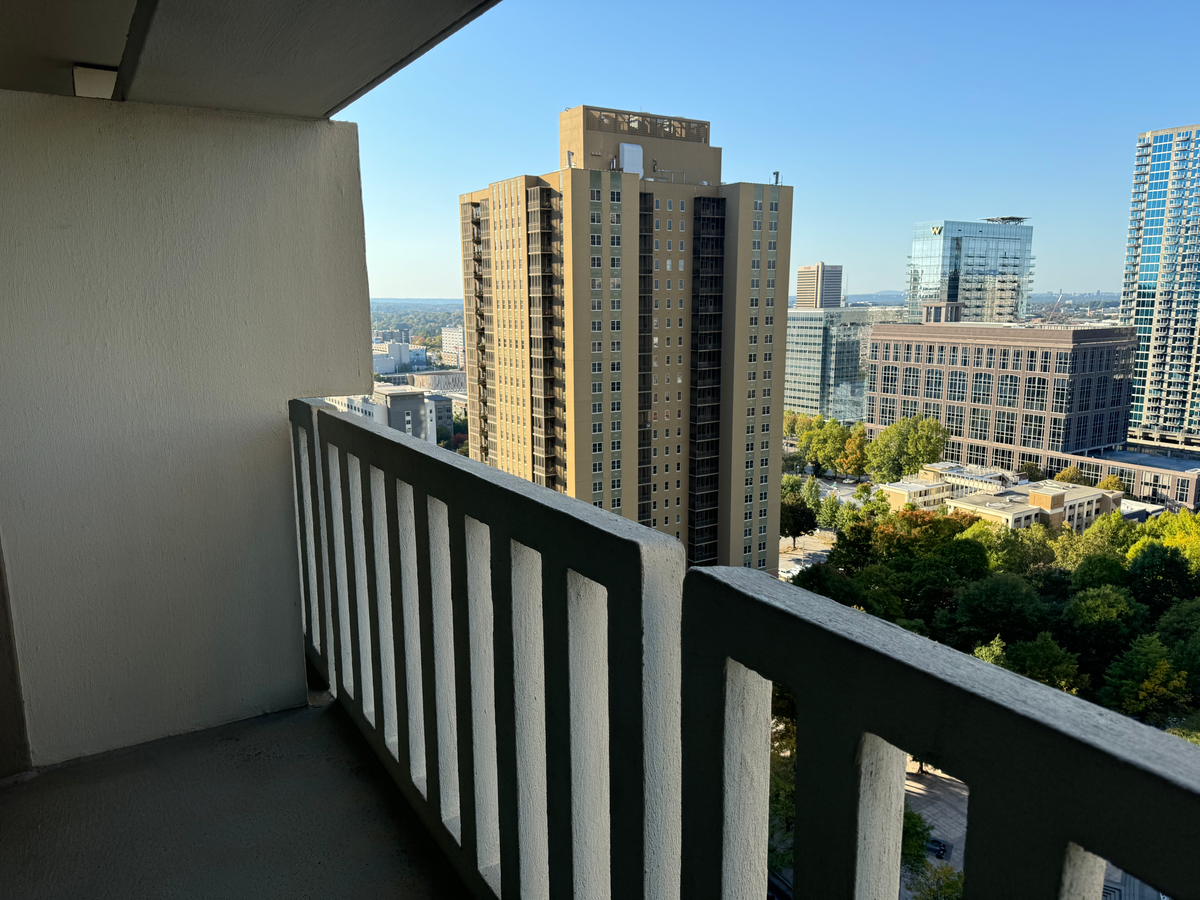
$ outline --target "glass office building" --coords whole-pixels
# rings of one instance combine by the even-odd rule
[[[1200,125],[1141,133],[1136,144],[1130,218],[1120,313],[1121,324],[1136,326],[1138,341],[1134,366],[1129,434],[1130,443],[1142,449],[1185,447],[1200,451],[1200,390],[1195,383],[1197,306],[1200,301],[1200,167]]]
[[[784,397],[785,409],[810,416],[819,414],[848,424],[862,420],[865,412],[866,390],[865,364],[867,345],[874,325],[902,321],[905,314],[902,307],[863,307],[834,309],[793,308],[788,310]]]
[[[1023,320],[1033,277],[1032,227],[1022,224],[1025,220],[1019,217],[999,217],[975,222],[942,220],[915,224],[907,285],[908,322],[922,322],[922,302],[960,303],[963,322],[1015,322]]]

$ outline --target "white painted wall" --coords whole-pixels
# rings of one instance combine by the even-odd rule
[[[264,117],[0,91],[0,498],[0,522],[33,763],[41,765],[295,705],[305,700],[287,402],[289,398],[370,392],[372,364],[356,128],[351,124]]]

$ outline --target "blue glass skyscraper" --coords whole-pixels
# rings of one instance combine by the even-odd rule
[[[1025,225],[1022,217],[997,217],[974,222],[945,220],[915,223],[907,284],[908,322],[918,323],[923,319],[922,304],[937,303],[960,304],[961,322],[1015,322],[1024,319],[1033,272],[1032,227]]]
[[[1127,248],[1121,304],[1121,323],[1137,327],[1138,341],[1133,372],[1129,440],[1145,448],[1200,447],[1200,390],[1193,378],[1197,365],[1197,307],[1200,302],[1200,171],[1200,125],[1141,133],[1137,140]]]

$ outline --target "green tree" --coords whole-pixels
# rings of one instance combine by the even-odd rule
[[[874,480],[878,483],[889,483],[898,481],[903,475],[907,444],[912,428],[911,419],[901,419],[881,431],[867,447],[867,464]]]
[[[851,525],[839,534],[836,542],[827,557],[828,565],[851,576],[870,563],[874,556],[872,545],[873,527],[869,521],[859,521]]]
[[[935,865],[926,859],[924,871],[918,876],[909,880],[907,884],[912,900],[962,900],[964,888],[964,874],[945,864]]]
[[[868,440],[865,426],[861,423],[856,423],[845,441],[843,455],[835,462],[838,470],[855,478],[861,478],[866,470]]]
[[[889,621],[893,621],[903,616],[903,604],[902,599],[908,588],[907,580],[904,575],[883,564],[876,563],[864,567],[853,579],[859,590],[861,599],[859,604],[866,612]]]
[[[919,418],[909,438],[905,463],[904,474],[915,474],[925,465],[941,461],[946,441],[949,435],[947,431],[936,418]]]
[[[1130,591],[1136,600],[1147,605],[1156,617],[1165,612],[1175,599],[1195,595],[1188,560],[1179,548],[1148,539],[1141,539],[1129,549],[1128,582]]]
[[[1147,617],[1147,607],[1132,600],[1127,591],[1109,583],[1077,592],[1063,607],[1059,629],[1060,636],[1068,649],[1077,654],[1084,672],[1098,681],[1111,662],[1144,628]]]
[[[1009,646],[1005,652],[1003,666],[1026,677],[1073,695],[1086,688],[1089,682],[1088,675],[1079,673],[1077,656],[1060,647],[1049,632],[1041,632],[1034,641],[1020,642]]]
[[[817,516],[818,523],[824,528],[831,529],[836,526],[837,520],[841,505],[835,493],[831,492],[822,502],[818,511]]]
[[[1186,673],[1178,672],[1170,663],[1167,650],[1156,633],[1137,637],[1129,649],[1111,664],[1105,674],[1105,684],[1098,694],[1099,701],[1108,707],[1156,726],[1160,726],[1189,712]]]
[[[819,509],[821,504],[820,489],[819,483],[814,475],[810,475],[804,482],[801,495],[802,500],[814,513]]]
[[[1124,484],[1118,476],[1114,474],[1110,474],[1102,479],[1097,486],[1101,489],[1125,492],[1125,488]]]
[[[1071,465],[1064,469],[1054,476],[1054,481],[1083,485],[1090,485],[1091,481],[1086,477],[1076,465]]]
[[[828,564],[819,564],[799,571],[792,577],[792,584],[816,594],[826,597],[844,606],[863,608],[863,599],[860,590],[853,580]]]
[[[783,427],[785,436],[794,438],[797,433],[800,417],[797,412],[785,409],[783,417]]]
[[[781,494],[781,502],[787,502],[790,500],[801,500],[804,480],[798,476],[792,475],[783,475],[780,482]]]
[[[985,662],[1001,667],[1005,667],[1005,651],[1006,645],[998,633],[991,642],[978,644],[972,652],[973,656]]]
[[[463,442],[459,447],[456,452],[461,455],[469,457],[469,445],[467,442]]]
[[[1071,591],[1076,592],[1094,587],[1111,586],[1123,587],[1126,582],[1126,571],[1122,560],[1113,555],[1103,554],[1094,554],[1083,558],[1071,576]]]
[[[795,549],[797,538],[813,532],[817,525],[817,516],[802,500],[790,499],[783,502],[780,509],[780,532],[782,537],[793,539],[793,549]]]
[[[850,430],[834,419],[830,419],[825,422],[820,431],[814,439],[813,446],[816,455],[819,468],[822,472],[830,470],[837,470],[837,462],[845,451],[847,442],[851,434]]]
[[[1123,518],[1118,510],[1096,518],[1091,526],[1081,533],[1065,527],[1052,542],[1056,563],[1059,567],[1073,572],[1085,557],[1092,555],[1112,555],[1124,558],[1135,538],[1135,526]]]
[[[904,806],[901,849],[901,878],[907,882],[921,875],[927,863],[927,845],[932,837],[932,826],[920,813],[912,809],[906,798]]]
[[[956,644],[961,649],[971,648],[989,639],[998,632],[1019,640],[1033,639],[1041,629],[1046,613],[1044,606],[1033,588],[1020,576],[1004,573],[997,573],[965,586],[959,593],[953,618],[957,636]]]

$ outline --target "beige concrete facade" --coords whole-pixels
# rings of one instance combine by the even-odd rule
[[[1067,527],[1080,532],[1092,524],[1098,516],[1121,509],[1122,492],[1105,490],[1087,486],[1049,480],[1014,487],[998,491],[983,491],[947,501],[949,511],[962,510],[990,522],[1003,525],[1009,528],[1023,528],[1038,523],[1054,528]]]
[[[840,308],[842,299],[843,269],[842,265],[828,265],[822,261],[814,265],[800,266],[797,269],[795,309]]]
[[[771,402],[776,373],[782,388],[783,358],[774,361],[776,271],[788,272],[792,192],[786,185],[720,184],[721,148],[711,147],[707,122],[580,106],[560,114],[560,171],[508,179],[461,196],[470,456],[641,522],[688,543],[690,562],[749,566],[774,571],[778,565],[778,447],[770,446],[782,423],[782,398]],[[782,354],[786,299],[779,331]]]

